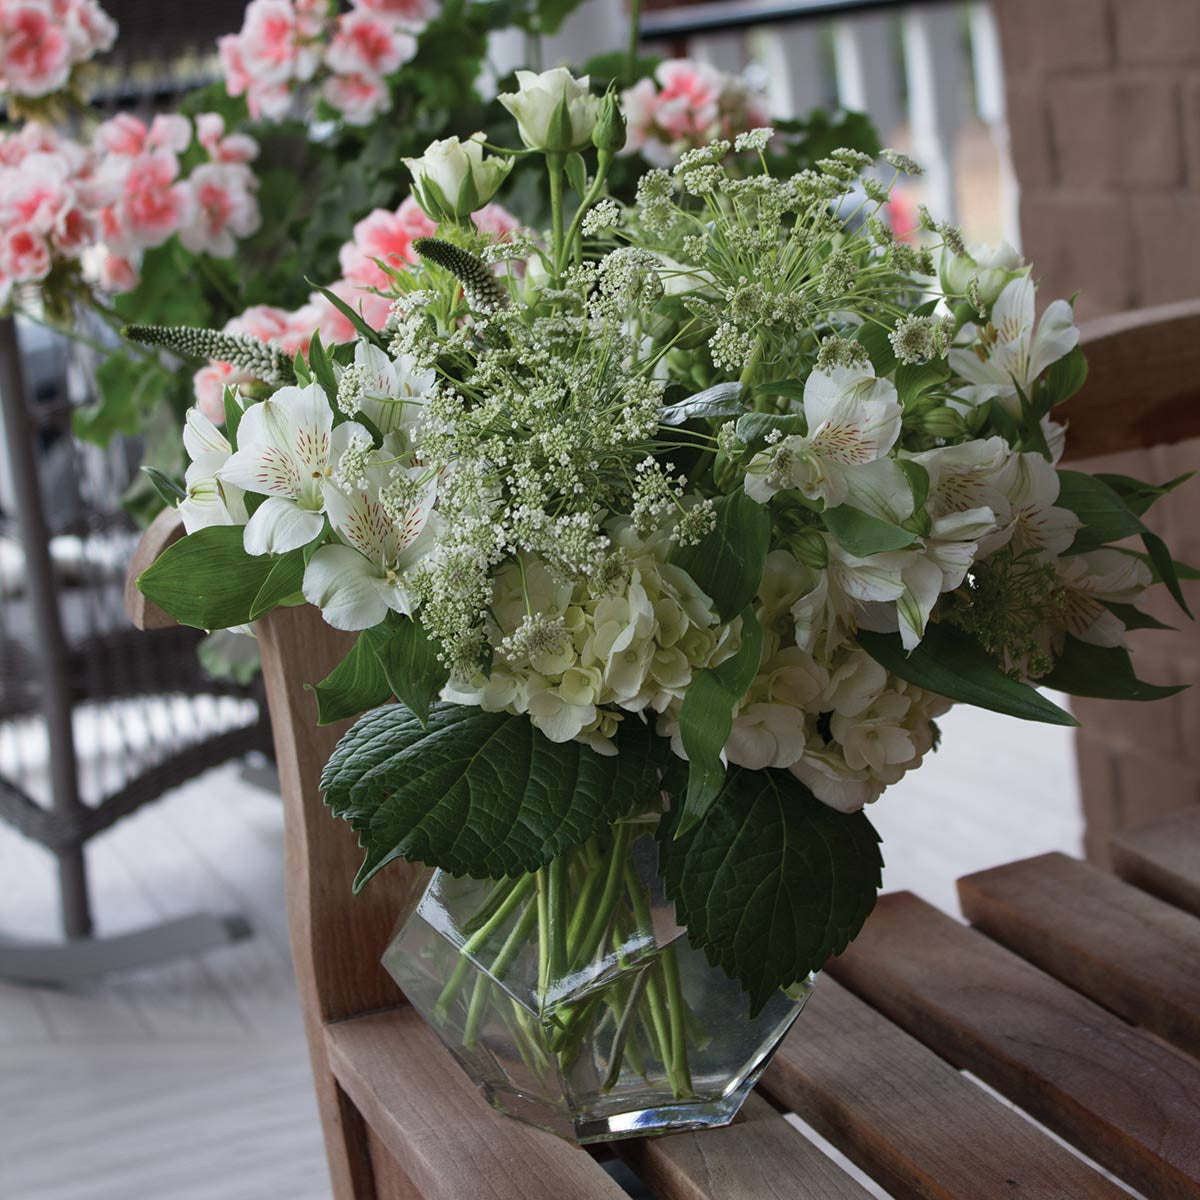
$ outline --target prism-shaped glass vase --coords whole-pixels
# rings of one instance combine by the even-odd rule
[[[389,973],[496,1108],[578,1143],[722,1125],[732,1120],[810,994],[813,978],[775,996],[752,1018],[745,992],[688,943],[656,876],[655,816],[620,822],[536,873],[497,881],[464,879],[436,872],[421,902],[387,949],[383,961]]]

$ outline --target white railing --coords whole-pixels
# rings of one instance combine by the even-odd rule
[[[765,87],[771,112],[779,118],[801,116],[816,106],[841,107],[867,112],[885,143],[906,150],[923,163],[927,172],[914,196],[941,216],[961,222],[969,239],[1018,241],[1016,185],[1009,154],[1003,76],[994,16],[986,0],[927,0],[923,3],[882,0],[718,0],[647,12],[642,19],[643,43],[648,52],[697,58],[729,72],[751,71]],[[627,19],[621,0],[586,0],[555,36],[542,39],[540,59],[546,66],[578,61],[625,44]],[[532,49],[514,42],[500,58]]]

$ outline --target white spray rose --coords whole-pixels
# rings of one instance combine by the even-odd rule
[[[501,187],[513,166],[515,159],[495,156],[485,157],[483,149],[484,133],[477,133],[464,142],[454,136],[432,142],[421,157],[402,159],[413,176],[413,194],[424,211],[434,220],[462,220],[489,202]]]
[[[499,100],[516,118],[522,140],[532,149],[563,154],[582,149],[590,143],[600,109],[601,99],[590,94],[588,75],[576,80],[566,68],[558,67],[540,74],[523,70],[516,71],[518,92],[499,95]]]

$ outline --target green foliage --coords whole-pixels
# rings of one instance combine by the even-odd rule
[[[386,703],[393,693],[368,631],[364,631],[357,638],[341,662],[320,682],[310,686],[316,697],[318,712],[318,724],[326,725],[343,720]]]
[[[1117,700],[1148,701],[1168,697],[1184,690],[1184,686],[1162,686],[1145,683],[1136,677],[1128,651],[1121,647],[1099,647],[1067,635],[1063,651],[1056,660],[1054,668],[1042,682],[1045,686],[1078,696]]]
[[[243,529],[238,526],[212,526],[200,529],[168,547],[137,580],[141,592],[182,624],[206,630],[221,629],[250,622],[259,595],[273,571],[275,562],[270,555],[251,556],[243,548]]]
[[[684,809],[678,823],[678,833],[687,832],[704,817],[722,789],[726,769],[720,757],[731,731],[734,712],[754,680],[761,665],[763,642],[762,631],[752,607],[748,606],[742,613],[741,646],[736,654],[717,666],[695,672],[685,694],[679,717],[681,740],[689,762],[687,788]]]
[[[918,539],[916,534],[865,512],[849,504],[845,504],[823,511],[822,518],[827,529],[841,546],[855,556],[866,557],[883,552],[902,549],[913,544]]]
[[[425,727],[404,706],[389,705],[362,716],[339,742],[321,777],[325,800],[335,814],[351,822],[366,853],[354,887],[357,891],[386,864],[400,857],[476,878],[495,878],[533,871],[608,826],[649,797],[658,785],[658,742],[650,730],[631,718],[623,725],[617,757],[602,756],[580,742],[553,743],[537,731],[528,718],[441,703],[432,706]]]
[[[141,431],[146,414],[170,395],[171,375],[155,363],[118,352],[103,361],[94,373],[99,397],[96,403],[77,409],[73,415],[73,430],[80,439],[104,447],[118,434],[133,436]]]
[[[979,644],[954,626],[941,622],[929,626],[921,643],[910,653],[905,652],[898,634],[885,634],[858,630],[857,640],[870,656],[900,678],[953,700],[1023,719],[1068,726],[1078,725],[1075,718],[1042,696],[1033,688],[1004,674]]]
[[[715,610],[723,622],[731,620],[752,601],[757,591],[771,537],[771,519],[767,508],[739,491],[715,499],[716,521],[714,529],[696,545],[675,547],[670,560],[689,574],[696,583],[713,601]]]
[[[254,599],[249,612],[249,620],[254,621],[266,615],[278,605],[290,602],[302,602],[300,594],[306,562],[305,548],[301,547],[274,558],[269,572]]]
[[[1035,395],[1037,406],[1042,413],[1048,412],[1054,407],[1068,400],[1082,388],[1087,379],[1088,369],[1086,357],[1081,347],[1076,345],[1070,352],[1056,361],[1038,382]]]
[[[785,771],[733,769],[701,824],[677,836],[678,806],[673,806],[659,833],[660,870],[667,896],[675,902],[677,921],[686,926],[690,942],[748,991],[752,1013],[760,1010],[778,988],[786,987],[823,967],[829,956],[840,953],[860,929],[874,905],[882,874],[878,836],[863,812],[843,814],[819,802],[805,786]]]
[[[367,637],[373,648],[391,692],[406,706],[423,726],[427,723],[430,707],[449,678],[449,671],[438,661],[437,647],[418,621],[409,618],[397,617],[367,632]]]
[[[716,385],[663,408],[660,415],[661,424],[667,426],[677,426],[697,418],[717,418],[733,416],[743,413],[745,407],[741,398],[742,386],[738,381]]]

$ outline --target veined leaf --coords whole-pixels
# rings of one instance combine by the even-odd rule
[[[731,621],[753,600],[762,577],[762,569],[770,543],[771,517],[766,507],[756,502],[740,490],[715,500],[716,522],[713,530],[697,544],[675,547],[670,561],[688,573],[700,589],[712,599],[716,611],[722,621]]]
[[[1040,381],[1038,387],[1038,401],[1041,412],[1046,412],[1069,399],[1083,387],[1088,375],[1088,367],[1086,357],[1081,347],[1076,345],[1072,350],[1052,364]]]
[[[270,571],[256,595],[250,609],[249,620],[254,621],[267,614],[279,604],[300,592],[306,563],[305,547],[301,547],[274,558]]]
[[[943,361],[935,361],[921,364],[903,364],[898,366],[893,377],[899,403],[906,408],[927,392],[946,383],[949,374]]]
[[[1194,477],[1195,472],[1187,472],[1161,485],[1155,485],[1143,482],[1121,474],[1097,473],[1094,477],[1108,485],[1134,513],[1141,517],[1159,499]]]
[[[881,378],[890,374],[897,365],[897,359],[890,340],[891,329],[869,318],[855,331],[854,339],[865,347],[877,377]]]
[[[1147,701],[1165,698],[1184,690],[1184,686],[1162,686],[1145,683],[1136,677],[1128,651],[1120,647],[1098,647],[1067,634],[1063,651],[1050,674],[1041,682],[1045,685],[1075,696],[1122,700]]]
[[[177,481],[153,466],[143,465],[140,469],[149,479],[159,497],[170,507],[175,507],[179,501],[186,498],[187,494]]]
[[[419,622],[409,618],[402,618],[366,632],[391,691],[409,709],[423,726],[427,723],[431,702],[437,697],[449,676],[448,670],[438,661],[436,644],[430,639]]]
[[[670,426],[679,426],[692,419],[727,417],[743,413],[744,405],[741,400],[742,384],[738,382],[718,384],[660,410],[660,424]]]
[[[856,636],[859,643],[875,660],[900,678],[953,700],[1024,719],[1053,724],[1073,726],[1078,724],[1074,717],[1038,693],[1035,689],[1004,674],[981,647],[965,633],[944,621],[927,627],[924,638],[911,654],[905,652],[899,634],[885,634],[859,630]]]
[[[918,539],[916,534],[865,512],[847,503],[824,511],[821,516],[827,529],[842,547],[857,557],[866,557],[883,552],[897,550],[911,545]]]
[[[797,380],[776,380],[754,385],[754,391],[762,395],[775,396],[780,396],[787,399],[803,402],[805,384]]]
[[[785,771],[732,768],[718,797],[699,826],[675,836],[679,813],[674,805],[659,830],[659,868],[667,896],[675,903],[676,919],[687,928],[689,940],[748,991],[752,1013],[759,1012],[777,989],[801,980],[847,946],[872,910],[880,883],[882,862],[877,835],[863,812],[843,814],[819,802],[805,786]]]
[[[318,332],[314,332],[309,345],[309,365],[312,376],[319,384],[336,411],[337,395],[337,384],[330,360],[327,355]]]
[[[385,704],[393,694],[381,664],[367,634],[371,631],[364,631],[356,640],[344,658],[321,682],[309,686],[316,696],[319,725],[326,725],[340,721]]]
[[[689,765],[685,806],[678,824],[678,833],[686,832],[702,819],[721,790],[726,774],[721,754],[731,732],[734,711],[755,679],[761,663],[763,641],[762,632],[752,607],[748,605],[742,612],[741,645],[736,654],[717,666],[694,672],[680,710],[680,735]]]
[[[363,715],[340,740],[321,776],[326,804],[355,828],[366,854],[354,886],[357,891],[386,864],[400,857],[476,878],[493,878],[533,871],[615,821],[657,790],[662,744],[647,727],[630,717],[621,726],[618,756],[602,756],[581,742],[554,743],[541,734],[527,717],[438,702],[432,706],[426,727],[403,705],[389,705]]]
[[[735,427],[737,438],[751,451],[757,451],[765,445],[767,436],[776,430],[784,436],[804,433],[806,426],[803,414],[799,413],[779,414],[775,413],[756,412],[745,414],[739,418]]]
[[[258,595],[275,565],[272,556],[251,556],[244,551],[242,526],[223,525],[202,528],[169,546],[138,579],[137,584],[144,595],[162,608],[182,624],[201,629],[214,630],[247,623]]]

